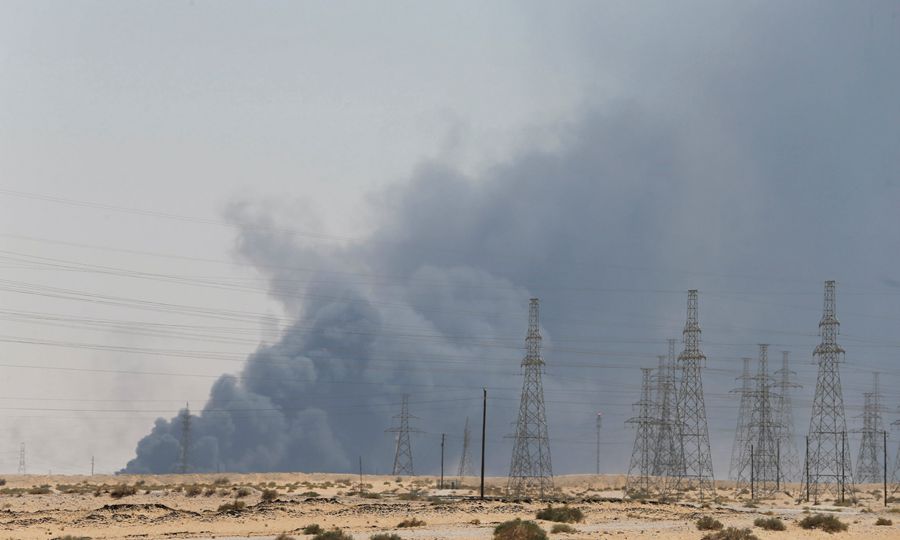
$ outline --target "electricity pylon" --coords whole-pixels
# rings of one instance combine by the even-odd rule
[[[738,393],[740,397],[737,421],[731,457],[729,474],[730,478],[736,482],[736,488],[741,489],[749,483],[750,464],[749,445],[750,435],[749,426],[753,405],[753,393],[751,385],[750,364],[751,358],[746,357],[742,359],[742,374],[738,379],[741,383],[741,387],[730,392]]]
[[[678,439],[678,429],[676,421],[676,396],[673,372],[674,340],[670,340],[673,352],[667,356],[659,356],[659,367],[657,371],[656,412],[656,422],[654,428],[654,444],[652,474],[662,480],[661,491],[665,492],[668,484],[667,479],[675,476],[678,472],[680,445]]]
[[[25,449],[25,444],[23,441],[20,445],[19,458],[19,462],[17,472],[20,475],[26,475],[26,465],[25,456],[26,458]]]
[[[526,339],[526,355],[521,364],[524,370],[524,377],[507,488],[508,498],[517,499],[537,496],[543,498],[551,494],[553,487],[553,479],[549,441],[542,383],[542,375],[544,363],[541,353],[541,338],[539,318],[539,299],[531,298],[529,306],[529,321]]]
[[[825,281],[823,315],[819,323],[821,342],[813,352],[818,364],[818,373],[809,430],[808,480],[804,477],[808,494],[816,503],[826,495],[830,495],[842,503],[847,495],[853,495],[852,471],[839,367],[846,352],[836,343],[840,325],[836,315],[835,281]]]
[[[881,396],[879,386],[878,373],[873,373],[873,391],[864,394],[863,427],[861,431],[861,440],[856,469],[856,481],[860,483],[877,483],[882,481],[883,471],[883,464],[884,442],[883,438],[884,426],[882,421]]]
[[[463,447],[457,474],[460,484],[462,484],[463,478],[471,475],[469,446],[470,448],[470,437],[469,418],[466,416],[463,438]]]
[[[749,425],[750,436],[748,442],[753,445],[751,453],[751,492],[754,497],[773,494],[780,487],[779,453],[777,435],[778,429],[773,416],[771,393],[772,380],[768,374],[768,344],[759,344],[758,374],[754,377],[753,408]]]
[[[182,474],[187,474],[189,467],[189,451],[191,435],[191,417],[188,403],[186,406],[181,415],[181,433],[180,448],[179,471]]]
[[[776,418],[779,428],[778,440],[779,442],[780,470],[782,481],[787,482],[796,480],[801,471],[801,464],[794,434],[795,434],[791,394],[791,389],[802,388],[799,384],[792,382],[797,373],[789,369],[789,351],[782,351],[782,368],[775,372],[778,390],[775,399]]]
[[[411,448],[410,433],[418,433],[420,431],[410,427],[410,419],[417,419],[417,417],[410,415],[408,406],[409,398],[409,394],[403,394],[401,404],[401,411],[399,415],[395,415],[393,418],[399,420],[399,426],[387,429],[386,432],[393,433],[397,433],[396,448],[394,461],[392,471],[392,475],[397,476],[414,476],[413,457]]]
[[[678,490],[696,489],[701,501],[707,497],[715,495],[715,489],[701,371],[701,365],[706,359],[700,349],[700,329],[698,315],[698,297],[697,290],[688,290],[687,319],[683,333],[684,349],[678,358],[681,370],[681,377],[677,411],[683,460],[683,469],[676,484]]]
[[[642,376],[641,396],[639,401],[634,404],[637,414],[625,422],[636,426],[635,438],[626,483],[626,494],[633,497],[649,495],[652,487],[651,477],[654,458],[653,454],[654,428],[656,421],[653,412],[654,405],[651,397],[652,374],[653,370],[649,368],[641,368]]]

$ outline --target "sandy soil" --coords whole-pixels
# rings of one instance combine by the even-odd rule
[[[437,489],[434,477],[409,477],[365,476],[363,497],[358,494],[359,478],[345,474],[281,474],[166,475],[162,476],[5,476],[6,484],[0,487],[0,538],[47,540],[67,535],[97,539],[228,538],[272,538],[281,533],[309,540],[313,537],[302,535],[303,527],[315,523],[327,529],[339,527],[361,540],[380,532],[396,533],[405,539],[489,539],[496,524],[517,517],[531,520],[545,504],[477,500],[477,478],[466,478],[461,489]],[[577,532],[551,534],[551,539],[610,538],[699,539],[704,535],[694,525],[699,516],[711,515],[728,527],[750,527],[758,538],[830,538],[827,532],[801,530],[796,523],[810,511],[833,513],[850,526],[849,531],[837,534],[839,538],[900,538],[900,502],[885,508],[876,493],[880,486],[861,486],[858,504],[850,507],[799,504],[786,495],[759,503],[757,508],[746,507],[747,496],[737,496],[727,481],[719,484],[720,501],[705,508],[687,494],[681,502],[668,504],[622,500],[623,476],[585,476],[556,477],[562,495],[586,514],[583,522],[573,525]],[[753,519],[772,514],[786,521],[787,532],[772,532],[753,527]],[[506,479],[489,478],[487,495],[499,496]],[[397,525],[409,517],[424,521],[426,525],[401,528]],[[114,498],[117,485],[133,487],[135,493]],[[874,526],[878,516],[898,522],[891,526]],[[240,510],[221,509],[222,505],[236,502],[246,505]],[[554,524],[536,520],[548,533]],[[266,489],[277,493],[268,493],[270,500],[263,500]]]

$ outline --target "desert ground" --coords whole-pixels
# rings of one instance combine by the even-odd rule
[[[536,512],[547,505],[540,502],[507,502],[500,499],[505,478],[487,478],[487,500],[477,500],[477,478],[467,478],[456,488],[439,489],[435,477],[364,476],[360,494],[360,477],[347,474],[224,474],[123,476],[5,476],[0,491],[0,539],[50,539],[66,537],[101,539],[165,539],[179,538],[220,539],[273,538],[283,532],[299,540],[313,538],[303,534],[304,527],[316,523],[324,529],[341,528],[358,540],[367,540],[376,533],[395,533],[404,539],[489,539],[498,523],[515,518],[534,520],[549,533],[554,523],[535,519]],[[834,535],[839,538],[900,538],[900,501],[884,508],[877,485],[858,487],[858,503],[848,506],[797,502],[786,494],[751,505],[746,494],[737,494],[728,482],[718,483],[718,500],[702,504],[688,493],[675,503],[623,499],[624,475],[580,475],[555,478],[560,497],[584,512],[584,520],[572,525],[576,532],[548,534],[551,539],[610,538],[699,539],[707,532],[697,530],[696,520],[709,515],[729,527],[750,528],[758,538],[831,538],[827,532],[801,529],[796,523],[811,512],[835,515],[850,528]],[[779,516],[788,527],[784,532],[766,531],[752,525],[756,517]],[[895,520],[897,525],[875,526],[878,517]],[[411,527],[398,526],[411,518],[425,523]]]

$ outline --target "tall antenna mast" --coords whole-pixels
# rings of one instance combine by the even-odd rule
[[[518,499],[533,496],[543,498],[553,491],[553,479],[548,432],[542,384],[542,375],[544,363],[541,353],[541,336],[539,318],[539,299],[531,298],[529,305],[529,322],[526,340],[526,355],[521,364],[524,370],[524,377],[507,489],[508,497]]]
[[[601,443],[602,415],[602,412],[597,412],[595,421],[596,433],[596,475],[600,476]]]
[[[835,281],[825,281],[823,315],[819,324],[821,342],[813,351],[819,367],[808,436],[809,441],[808,482],[807,491],[815,502],[829,494],[842,503],[846,494],[853,491],[852,471],[847,434],[844,404],[840,378],[839,365],[843,360],[845,350],[836,343],[840,325],[836,316]]]
[[[414,476],[413,461],[410,438],[410,434],[419,430],[410,427],[410,419],[418,417],[410,415],[408,405],[409,395],[405,393],[402,397],[400,414],[392,417],[399,420],[399,426],[387,429],[386,432],[397,433],[397,438],[394,462],[392,471],[392,475],[397,476]]]
[[[700,330],[698,314],[698,290],[688,290],[687,319],[683,333],[684,349],[678,358],[681,369],[681,378],[678,399],[678,415],[681,443],[683,451],[684,468],[677,484],[678,489],[697,489],[701,501],[715,493],[714,479],[701,373],[701,365],[706,359],[700,349]]]

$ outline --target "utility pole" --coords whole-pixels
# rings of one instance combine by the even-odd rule
[[[715,496],[715,488],[708,429],[702,382],[701,368],[706,358],[700,349],[700,330],[698,314],[698,293],[696,289],[688,291],[687,318],[683,333],[684,349],[678,358],[681,369],[680,390],[678,394],[678,422],[683,453],[684,467],[676,485],[680,489],[697,489],[701,502],[708,496]]]
[[[445,439],[445,435],[443,432],[441,435],[441,464],[440,489],[444,489],[444,459]]]
[[[600,474],[600,462],[601,442],[602,412],[598,412],[596,416],[595,425],[596,423],[596,475],[599,476]]]
[[[410,433],[417,433],[420,431],[410,427],[410,419],[418,418],[409,414],[409,394],[404,394],[402,398],[400,414],[392,417],[399,420],[399,426],[387,429],[386,432],[397,433],[397,439],[394,463],[392,471],[392,475],[397,476],[414,476],[413,461],[410,438]]]
[[[553,487],[553,478],[549,440],[542,382],[542,374],[545,363],[541,354],[541,337],[539,318],[539,299],[531,298],[529,305],[529,321],[526,342],[527,353],[521,364],[524,369],[524,377],[507,489],[507,496],[511,499],[519,499],[535,496],[542,499],[551,494]]]
[[[887,433],[886,429],[883,433],[883,487],[884,491],[883,496],[884,506],[887,507]]]
[[[361,497],[364,492],[363,479],[362,456],[359,456],[359,482],[358,493]]]
[[[91,476],[94,476],[95,460],[93,454],[91,457]]]
[[[487,397],[487,392],[486,388],[483,388],[483,414],[482,429],[481,452],[480,488],[480,499],[484,500],[485,476],[485,459],[486,437],[486,419]]]
[[[23,442],[20,444],[19,461],[17,472],[20,475],[26,475],[25,447],[25,443]]]
[[[836,316],[835,281],[825,281],[823,314],[819,324],[821,342],[814,351],[818,366],[818,373],[809,430],[809,437],[811,445],[809,464],[809,482],[814,502],[828,494],[843,499],[847,481],[845,472],[851,469],[845,433],[846,429],[845,411],[840,378],[839,364],[843,362],[845,350],[836,342],[840,324]],[[849,483],[852,492],[852,477]]]

